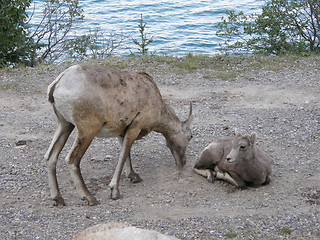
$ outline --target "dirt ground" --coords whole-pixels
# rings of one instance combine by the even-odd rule
[[[162,135],[154,133],[135,143],[132,150],[133,165],[144,181],[133,185],[125,176],[121,180],[120,190],[123,198],[116,201],[109,199],[110,190],[108,186],[115,168],[119,151],[119,145],[116,139],[95,139],[82,160],[81,169],[89,190],[100,200],[100,205],[88,206],[79,198],[64,160],[74,138],[72,134],[60,157],[57,173],[61,190],[67,206],[54,208],[49,196],[46,167],[43,157],[50,143],[55,127],[55,117],[46,97],[46,86],[69,65],[53,66],[40,66],[34,69],[30,68],[0,70],[0,196],[1,200],[0,217],[0,239],[70,239],[83,229],[99,223],[114,222],[126,222],[135,226],[155,230],[184,239],[320,239],[320,57],[291,60],[288,64],[268,63],[254,67],[239,63],[232,71],[236,73],[236,78],[224,79],[216,77],[217,70],[208,68],[180,69],[170,63],[149,62],[142,67],[127,65],[127,69],[144,70],[151,74],[157,83],[165,100],[170,104],[181,119],[187,118],[189,102],[192,101],[194,110],[193,137],[187,150],[187,165],[182,169],[177,168]],[[227,183],[220,181],[209,183],[191,170],[201,151],[215,138],[232,134],[234,127],[243,132],[256,132],[259,146],[270,155],[273,171],[272,182],[267,186],[239,190]]]

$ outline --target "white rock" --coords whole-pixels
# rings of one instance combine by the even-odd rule
[[[131,226],[127,224],[121,223],[109,223],[105,224],[99,224],[88,228],[82,231],[75,236],[72,240],[179,240],[172,236],[165,235],[160,233],[156,231],[143,229]]]

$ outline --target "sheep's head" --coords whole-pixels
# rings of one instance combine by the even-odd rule
[[[230,152],[227,156],[226,158],[227,162],[232,163],[242,160],[250,159],[253,157],[254,153],[254,149],[256,141],[256,135],[255,133],[242,135],[243,134],[237,133],[232,142],[232,148]]]
[[[191,123],[193,119],[192,110],[192,104],[190,104],[190,109],[189,116],[187,120],[183,122],[181,122],[181,126],[179,128],[180,130],[176,133],[171,135],[170,137],[166,138],[166,141],[167,145],[171,152],[175,160],[176,165],[180,167],[184,166],[186,163],[186,154],[185,154],[188,144],[192,137],[191,128]]]

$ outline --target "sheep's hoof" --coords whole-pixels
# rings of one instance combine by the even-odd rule
[[[88,201],[88,205],[91,206],[99,205],[101,203],[97,200],[89,202]]]
[[[129,174],[129,176],[127,177],[129,177],[131,182],[134,183],[139,183],[143,181],[143,179],[136,173],[131,173],[133,174]]]
[[[268,175],[267,174],[265,181],[262,185],[266,185],[270,183],[271,181],[271,177]]]
[[[90,206],[94,206],[100,204],[100,203],[94,196],[90,196],[88,197],[84,197],[81,199],[87,201],[88,205]]]
[[[112,188],[111,187],[111,191],[110,198],[113,200],[117,200],[122,198],[122,196],[120,194],[119,190]]]
[[[207,180],[209,183],[213,183],[215,181],[214,177],[208,177]]]
[[[207,181],[210,183],[213,183],[215,181],[217,174],[216,172],[212,172],[210,171],[207,177]]]
[[[54,206],[66,206],[64,199],[60,196],[56,196],[58,197],[54,197],[52,200],[56,202],[52,205]]]

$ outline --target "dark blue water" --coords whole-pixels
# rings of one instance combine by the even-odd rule
[[[153,41],[148,47],[150,52],[156,52],[157,54],[184,55],[188,53],[212,55],[218,53],[219,44],[224,41],[215,35],[216,29],[215,24],[220,21],[226,10],[244,11],[246,13],[251,13],[260,11],[264,0],[237,0],[233,1],[223,0],[210,1],[202,0],[184,1],[186,0],[155,0],[151,1],[141,0],[81,0],[80,4],[84,12],[85,18],[81,23],[76,25],[72,32],[77,35],[86,34],[98,28],[106,38],[111,31],[115,33],[120,33],[127,36],[126,40],[122,43],[116,54],[125,56],[130,54],[130,50],[137,53],[137,46],[132,42],[132,38],[139,39],[139,31],[138,26],[141,13],[143,16],[143,20],[147,24],[146,28],[147,38],[153,37]],[[40,19],[43,1],[39,0],[35,0],[36,8],[36,17],[33,21],[35,23]]]

